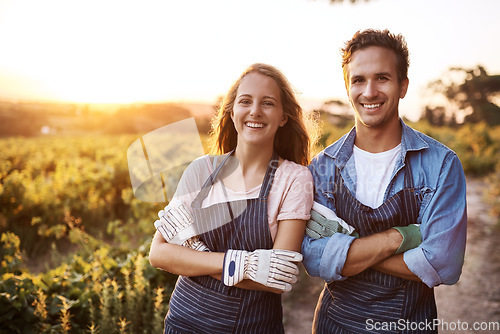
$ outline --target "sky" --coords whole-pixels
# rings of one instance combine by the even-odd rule
[[[407,95],[400,105],[401,114],[414,119],[418,118],[429,94],[425,89],[428,83],[443,76],[449,67],[456,66],[471,68],[481,64],[489,73],[500,74],[498,34],[500,30],[500,0],[371,0],[353,5],[347,0],[339,4],[331,4],[326,0],[105,0],[0,0],[0,100],[57,101],[91,103],[118,103],[188,101],[215,103],[248,65],[257,62],[269,63],[282,70],[295,88],[303,103],[340,99],[347,102],[340,61],[340,48],[356,31],[370,28],[387,29],[405,36],[410,51],[409,88]]]

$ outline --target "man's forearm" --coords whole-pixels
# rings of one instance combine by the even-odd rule
[[[345,263],[341,273],[344,276],[353,276],[387,259],[393,255],[400,245],[402,241],[402,236],[396,229],[388,229],[388,230],[365,237],[360,238],[353,241],[349,249]]]
[[[421,281],[421,279],[408,269],[406,264],[403,259],[403,254],[397,254],[390,257],[372,266],[372,268],[386,274],[399,277],[410,280]]]

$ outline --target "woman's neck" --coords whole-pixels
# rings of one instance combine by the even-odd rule
[[[262,183],[270,160],[272,156],[273,150],[262,146],[260,149],[249,148],[241,146],[237,146],[234,155],[236,166],[229,168],[233,172],[228,175],[222,176],[227,187],[236,190],[251,189]]]
[[[246,145],[237,145],[234,155],[238,160],[244,174],[246,170],[257,170],[262,169],[265,171],[273,153],[273,148],[263,146],[259,147],[253,146],[250,147]]]

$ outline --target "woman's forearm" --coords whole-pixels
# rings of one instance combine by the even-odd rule
[[[157,232],[154,237],[152,243],[149,256],[149,260],[152,266],[178,275],[189,276],[212,275],[221,274],[223,265],[224,253],[198,251],[182,246],[165,242],[162,236]]]

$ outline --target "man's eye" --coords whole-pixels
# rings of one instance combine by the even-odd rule
[[[387,77],[383,76],[379,77],[379,80],[382,81],[386,81],[389,79]]]
[[[352,84],[355,84],[363,82],[362,81],[362,79],[358,78],[352,80]]]

